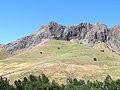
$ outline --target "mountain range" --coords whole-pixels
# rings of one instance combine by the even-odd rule
[[[60,83],[65,83],[68,77],[69,78],[70,77],[79,79],[90,80],[98,80],[102,81],[108,75],[110,75],[113,79],[117,79],[120,78],[120,47],[119,49],[120,41],[120,27],[119,25],[115,26],[112,28],[108,28],[107,25],[100,23],[93,24],[87,23],[83,23],[83,22],[77,25],[67,26],[62,25],[58,24],[55,22],[51,22],[46,25],[42,26],[38,31],[34,33],[19,39],[13,42],[4,45],[0,44],[0,76],[7,77],[10,81],[10,83],[12,83],[17,79],[21,79],[25,76],[29,76],[30,74],[39,75],[44,72],[50,79],[54,79]]]
[[[78,43],[87,45],[93,47],[94,45],[102,42],[106,44],[108,48],[114,51],[119,54],[120,54],[120,25],[115,26],[111,28],[108,28],[107,25],[100,23],[92,24],[83,22],[77,25],[67,26],[62,25],[52,21],[53,22],[50,22],[46,25],[42,26],[38,31],[32,34],[19,39],[15,41],[2,46],[6,49],[9,54],[14,55],[19,50],[25,49],[29,49],[34,47],[39,44],[42,43],[47,40],[54,40],[52,39],[59,40],[66,40],[64,41],[76,40]]]

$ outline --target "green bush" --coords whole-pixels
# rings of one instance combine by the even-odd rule
[[[89,79],[86,83],[84,80],[78,80],[75,78],[76,79],[68,78],[67,80],[67,84],[65,84],[59,85],[54,79],[51,83],[48,78],[45,74],[41,74],[43,75],[36,77],[38,76],[30,75],[28,78],[24,77],[23,80],[17,80],[14,82],[14,86],[9,84],[9,80],[6,78],[0,77],[0,90],[120,90],[120,79],[116,80],[112,80],[112,79],[109,75],[105,78],[104,82],[97,81],[97,80],[93,82],[89,81]]]

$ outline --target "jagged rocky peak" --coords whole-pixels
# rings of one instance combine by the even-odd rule
[[[103,24],[104,23],[97,22],[96,25],[99,29],[99,30],[102,29],[107,28],[107,25]]]
[[[53,29],[55,27],[64,26],[59,24],[56,22],[52,21],[50,22],[46,25],[42,26],[41,29],[46,28]]]
[[[53,21],[50,22],[46,25],[50,26],[54,26],[59,24],[58,23]]]
[[[107,41],[107,37],[109,32],[109,30],[105,24],[99,23],[94,24],[96,25],[91,25],[91,28],[89,32],[87,32],[87,34],[83,41],[84,43],[90,45],[94,45],[96,43],[102,42],[106,42]]]
[[[68,26],[64,26],[52,21],[46,25],[42,26],[39,31],[27,36],[10,43],[9,43],[4,46],[10,54],[15,54],[17,50],[25,49],[29,49],[43,42],[48,39],[64,40],[69,41],[73,39],[78,41],[80,43],[86,44],[90,46],[94,46],[94,44],[102,42],[107,43],[108,47],[110,47],[114,49],[114,50],[118,50],[119,44],[120,44],[119,39],[120,35],[120,27],[118,26],[116,26],[110,29],[104,24],[100,23],[92,24],[83,22],[77,25]]]
[[[109,32],[107,44],[109,47],[110,48],[118,53],[120,53],[120,25],[116,25],[118,26],[114,26],[113,28],[110,28],[110,32]]]

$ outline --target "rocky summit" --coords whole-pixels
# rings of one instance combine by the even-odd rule
[[[120,27],[119,25],[112,28],[108,28],[105,24],[99,23],[94,24],[86,23],[83,22],[77,25],[69,26],[65,26],[58,24],[55,22],[51,22],[46,25],[41,27],[40,30],[28,36],[26,36],[13,42],[9,43],[3,46],[5,47],[8,52],[9,53],[13,55],[15,54],[17,50],[32,48],[37,45],[49,39],[49,40],[53,39],[60,40],[64,40],[69,41],[74,39],[80,43],[81,44],[85,44],[91,46],[93,46],[98,43],[104,42],[107,46],[108,47],[114,51],[118,53],[120,53]]]
[[[5,44],[0,44],[0,47],[3,47],[4,45]]]

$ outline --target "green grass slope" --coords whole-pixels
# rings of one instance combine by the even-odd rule
[[[10,78],[11,82],[15,80],[16,79],[23,78],[24,76],[28,76],[29,74],[33,74],[38,75],[42,73],[48,74],[49,78],[53,79],[53,78],[60,83],[65,83],[66,78],[71,77],[77,77],[78,79],[82,79],[89,80],[87,79],[93,80],[97,80],[95,79],[102,80],[107,76],[105,75],[110,75],[115,79],[120,78],[120,56],[116,54],[107,48],[103,43],[95,45],[93,48],[82,44],[79,44],[71,42],[62,41],[56,40],[52,40],[45,44],[37,46],[34,48],[30,50],[27,50],[13,57],[8,58],[0,61],[0,74],[6,77]],[[96,61],[93,60],[93,58],[96,58]],[[103,50],[104,50],[104,52],[100,51]]]
[[[7,58],[8,57],[8,53],[2,48],[0,48],[0,60],[3,59]]]

